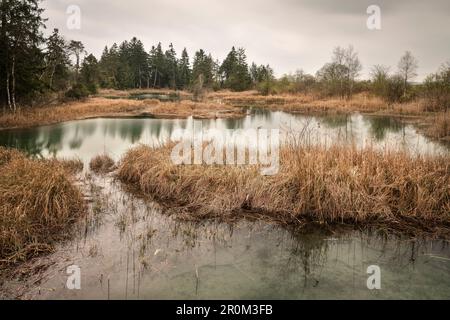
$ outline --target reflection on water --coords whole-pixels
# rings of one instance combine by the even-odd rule
[[[199,225],[178,222],[162,214],[154,204],[147,204],[124,191],[107,177],[94,183],[100,186],[100,200],[95,200],[93,206],[100,206],[103,210],[91,210],[92,218],[76,240],[60,248],[55,255],[56,264],[48,269],[39,287],[32,282],[24,298],[87,299],[257,299],[400,298],[450,298],[450,251],[447,243],[442,241],[423,241],[380,237],[364,233],[352,233],[346,236],[330,237],[317,232],[295,233],[270,224],[242,222],[232,226],[224,224],[207,223]],[[96,119],[72,122],[23,130],[0,131],[0,145],[20,148],[37,157],[78,157],[86,162],[105,151],[117,159],[131,146],[139,143],[158,144],[170,139],[175,129],[195,128],[240,129],[250,128],[281,129],[287,133],[308,129],[308,142],[329,145],[336,143],[352,143],[360,147],[369,145],[380,148],[405,149],[414,153],[435,153],[448,152],[447,148],[431,141],[416,132],[413,127],[385,117],[369,117],[356,114],[318,117],[296,115],[252,109],[247,117],[240,119],[207,120],[111,119]],[[65,286],[67,280],[66,267],[74,264],[81,267],[82,290],[68,290]],[[379,265],[382,271],[382,291],[367,290],[367,268],[371,265]]]
[[[101,223],[91,224],[88,232],[82,231],[79,239],[59,250],[59,262],[48,270],[42,283],[25,297],[41,299],[260,299],[385,299],[394,298],[407,299],[450,298],[450,283],[447,278],[450,271],[450,252],[448,243],[440,241],[425,241],[383,237],[364,233],[353,233],[347,236],[331,237],[314,231],[306,234],[291,232],[271,224],[243,222],[233,226],[213,223],[195,224],[178,222],[161,214],[159,209],[121,191],[120,187],[109,181],[104,181],[102,186],[109,196]],[[67,278],[66,267],[75,264],[81,268],[82,290],[69,290],[65,288]],[[381,269],[382,290],[371,291],[367,289],[367,267],[377,264]]]
[[[130,146],[140,143],[152,144],[165,142],[172,137],[172,133],[176,129],[196,128],[211,129],[245,129],[249,128],[280,129],[287,134],[298,132],[304,128],[308,128],[308,142],[313,143],[318,143],[329,145],[336,143],[352,143],[360,147],[368,145],[381,148],[406,149],[415,153],[433,153],[448,152],[448,147],[430,141],[422,135],[417,133],[413,126],[404,124],[392,118],[367,116],[357,114],[351,115],[312,116],[296,115],[257,109],[252,109],[247,117],[239,119],[193,120],[192,118],[184,120],[171,120],[132,118],[124,119],[95,119],[70,122],[49,126],[20,130],[8,130],[0,132],[0,145],[19,148],[33,155],[41,157],[55,156],[62,157],[78,157],[87,161],[99,153],[106,152],[118,159]]]

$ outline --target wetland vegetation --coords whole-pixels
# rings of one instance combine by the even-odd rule
[[[362,64],[353,46],[335,47],[330,58],[316,74],[297,72],[276,77],[272,67],[248,62],[245,49],[233,47],[221,62],[201,48],[190,59],[187,48],[178,56],[172,43],[165,51],[161,43],[154,44],[148,52],[138,38],[106,46],[100,58],[86,52],[82,42],[64,39],[56,28],[47,38],[41,31],[44,21],[38,0],[5,0],[0,5],[0,174],[0,298],[53,298],[58,294],[79,299],[80,295],[61,291],[61,270],[69,260],[89,269],[86,284],[92,290],[80,298],[198,298],[299,298],[299,277],[307,297],[339,297],[341,285],[367,258],[387,265],[389,283],[395,283],[395,271],[405,265],[411,268],[404,277],[413,276],[417,264],[420,284],[439,287],[434,296],[449,297],[450,283],[440,281],[449,274],[450,249],[450,65],[445,63],[420,83],[414,81],[420,63],[409,50],[401,55],[395,72],[382,65],[371,66],[370,78],[360,79]],[[279,175],[261,176],[258,166],[174,165],[170,157],[176,130],[237,129],[280,129],[286,138],[281,141]],[[404,293],[389,289],[379,297],[408,297]],[[356,298],[363,290],[355,284],[345,297]],[[410,297],[426,297],[425,290],[414,289]],[[225,284],[224,276],[237,274],[235,283]],[[362,254],[353,253],[353,266],[349,265],[350,254],[344,250],[361,250]],[[314,291],[322,280],[328,285]],[[394,259],[401,251],[401,262]],[[40,283],[49,290],[42,293]],[[323,277],[320,270],[330,272]],[[15,290],[18,278],[20,290]]]

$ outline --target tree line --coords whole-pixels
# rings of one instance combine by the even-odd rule
[[[203,49],[197,50],[191,59],[185,47],[179,56],[172,43],[164,50],[160,42],[147,51],[143,43],[136,38],[104,48],[102,55],[99,59],[92,54],[87,53],[82,43],[78,41],[66,41],[56,28],[47,38],[42,33],[46,20],[42,17],[43,9],[39,7],[40,0],[2,0],[0,6],[0,103],[4,110],[16,111],[19,105],[37,106],[41,103],[47,103],[52,98],[79,99],[96,93],[99,88],[125,89],[168,88],[176,90],[191,90],[196,96],[206,89],[216,90],[225,89],[236,91],[256,89],[262,94],[293,93],[312,93],[322,96],[338,96],[342,98],[350,98],[356,92],[369,91],[390,103],[408,101],[420,95],[427,98],[433,108],[447,108],[450,100],[450,64],[443,65],[438,72],[427,77],[423,84],[414,86],[411,82],[417,75],[418,62],[411,52],[406,52],[400,60],[396,72],[391,73],[390,68],[382,65],[374,66],[371,71],[371,79],[366,81],[358,80],[363,67],[353,46],[335,48],[331,58],[314,76],[300,71],[276,79],[272,68],[268,65],[248,64],[245,49],[233,47],[223,61],[215,59]]]
[[[14,112],[20,104],[32,105],[51,96],[63,94],[65,98],[79,98],[97,92],[98,88],[109,88],[122,89],[145,88],[191,89],[199,86],[214,89],[227,89],[239,91],[250,89],[256,80],[262,78],[261,72],[267,72],[270,67],[252,65],[249,69],[244,48],[232,48],[225,60],[221,63],[202,49],[196,51],[191,61],[186,49],[182,50],[180,58],[172,44],[164,51],[160,42],[147,52],[142,42],[136,38],[105,48],[100,59],[86,52],[83,44],[78,41],[68,41],[61,36],[58,29],[54,29],[49,37],[44,37],[43,32],[46,20],[42,16],[43,10],[39,5],[41,0],[2,0],[0,6],[0,104]]]

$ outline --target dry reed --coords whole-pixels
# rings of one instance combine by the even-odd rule
[[[322,224],[348,223],[355,225],[377,225],[398,230],[418,230],[449,235],[450,225],[450,160],[448,156],[434,157],[414,157],[404,152],[378,151],[371,149],[360,150],[350,146],[337,146],[326,149],[321,147],[302,147],[284,146],[281,150],[281,172],[274,177],[262,177],[257,167],[204,166],[174,166],[170,160],[170,146],[154,149],[144,145],[128,151],[120,163],[117,175],[122,182],[135,186],[142,194],[150,196],[186,219],[200,220],[207,218],[217,218],[228,221],[250,214],[254,217],[269,219],[287,225],[297,225],[309,220]]]
[[[126,114],[130,115],[139,113],[146,109],[146,105],[141,101],[128,100],[124,99],[115,100],[103,98],[91,98],[85,101],[73,102],[55,106],[51,106],[40,108],[25,108],[20,110],[16,113],[7,113],[0,116],[0,129],[9,128],[20,128],[51,124],[74,120],[78,120],[95,117],[106,116],[113,116]]]
[[[445,112],[447,113],[440,114],[433,118],[432,125],[430,125],[427,131],[426,130],[427,135],[433,138],[438,139],[450,141],[450,112]]]
[[[27,260],[40,254],[52,251],[55,242],[65,238],[68,234],[68,227],[80,217],[85,211],[83,196],[70,177],[70,173],[65,165],[55,160],[31,160],[18,151],[0,148],[0,264],[0,268]]]
[[[106,174],[112,172],[115,168],[115,162],[109,155],[105,154],[94,157],[90,162],[90,168],[94,173],[99,174]]]
[[[165,118],[186,118],[192,116],[195,118],[202,118],[206,119],[217,118],[233,118],[245,116],[242,108],[234,107],[230,105],[211,102],[194,102],[185,100],[178,102],[166,102],[157,104],[149,108],[149,112],[156,117]]]

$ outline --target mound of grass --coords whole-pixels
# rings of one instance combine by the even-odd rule
[[[83,171],[84,165],[81,159],[66,159],[64,160],[52,160],[59,162],[69,173],[74,175],[82,171]]]
[[[48,161],[30,159],[18,151],[0,148],[0,267],[6,266],[25,261],[40,254],[51,252],[56,241],[62,240],[68,236],[71,225],[85,212],[85,208],[82,194],[72,181],[70,172],[65,165],[55,160]]]
[[[99,174],[106,174],[112,172],[115,168],[115,163],[113,159],[109,156],[105,154],[94,157],[90,162],[90,168],[94,173]]]
[[[444,139],[450,141],[450,112],[445,112],[447,113],[440,114],[435,117],[434,120],[428,129],[427,133],[430,137],[438,139]]]
[[[249,213],[254,217],[267,219],[288,225],[303,224],[306,220],[324,224],[346,223],[360,226],[373,225],[410,232],[423,231],[433,233],[449,232],[450,228],[450,156],[434,157],[416,157],[403,152],[379,151],[372,149],[360,150],[350,146],[336,146],[332,148],[285,146],[281,149],[281,165],[279,175],[264,178],[256,167],[209,166],[174,166],[170,159],[171,146],[155,149],[145,146],[139,146],[126,154],[120,163],[117,175],[122,182],[135,186],[142,194],[150,196],[186,219],[197,220],[212,218],[228,221],[243,217]]]

